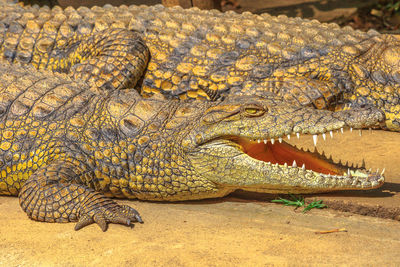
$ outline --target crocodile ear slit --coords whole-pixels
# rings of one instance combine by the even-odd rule
[[[215,101],[219,99],[220,99],[221,95],[220,94],[217,90],[213,90],[208,87],[204,86],[199,84],[200,85],[198,85],[200,89],[204,91],[210,99],[211,101]]]

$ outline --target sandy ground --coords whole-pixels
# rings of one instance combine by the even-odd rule
[[[26,218],[20,209],[16,200],[11,198],[1,198],[0,213],[0,265],[11,266],[129,266],[251,266],[319,265],[324,264],[395,266],[400,264],[400,225],[398,221],[346,214],[328,210],[319,210],[304,214],[295,212],[290,208],[272,204],[243,202],[228,198],[221,201],[184,204],[163,204],[122,201],[137,207],[147,222],[132,229],[118,225],[111,225],[104,234],[95,224],[77,232],[73,231],[73,224],[51,224],[34,222]],[[315,231],[329,230],[334,228],[345,228],[349,231],[329,234],[315,234]]]
[[[356,163],[365,158],[367,168],[386,167],[387,182],[382,188],[366,192],[352,192],[324,194],[307,197],[322,199],[332,204],[335,209],[344,210],[350,207],[359,207],[352,212],[372,215],[364,216],[332,209],[316,210],[304,214],[299,210],[270,203],[269,199],[277,197],[266,194],[255,194],[237,193],[222,199],[198,201],[182,203],[156,203],[137,201],[120,201],[138,209],[145,220],[145,224],[138,224],[132,229],[119,225],[111,225],[105,234],[94,224],[77,232],[73,230],[74,223],[62,224],[39,223],[29,220],[19,207],[17,198],[7,197],[0,197],[0,265],[9,266],[91,266],[100,265],[123,266],[223,266],[231,265],[256,266],[319,265],[323,264],[348,265],[400,265],[400,221],[375,217],[392,211],[396,217],[400,215],[400,163],[399,159],[400,135],[396,133],[377,131],[369,134],[367,130],[360,139],[357,132],[325,142],[335,142],[334,159],[340,157],[352,159]],[[328,234],[316,234],[315,232],[345,227],[347,231]]]

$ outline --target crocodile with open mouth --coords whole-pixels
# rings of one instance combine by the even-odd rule
[[[274,94],[259,96],[230,96],[214,101],[143,98],[136,90],[102,88],[72,79],[65,75],[2,62],[0,66],[0,161],[0,195],[19,195],[21,208],[34,220],[50,222],[78,221],[75,230],[95,222],[105,231],[109,223],[130,224],[143,221],[138,212],[130,207],[121,205],[107,197],[170,201],[221,197],[237,189],[261,192],[310,193],[338,190],[369,189],[380,187],[384,181],[383,174],[337,164],[321,155],[303,151],[289,144],[286,139],[301,134],[317,140],[318,134],[323,139],[337,131],[376,126],[384,121],[383,113],[374,107],[358,108],[334,112],[289,104]]]

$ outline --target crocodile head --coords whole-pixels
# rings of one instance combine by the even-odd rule
[[[354,55],[354,58],[349,66],[349,72],[355,90],[346,98],[351,101],[353,106],[357,106],[361,107],[369,104],[373,104],[385,113],[385,128],[394,131],[400,131],[400,40],[396,37],[392,35],[383,35],[361,43],[356,47],[344,47],[342,52],[348,56]]]
[[[382,174],[371,173],[363,168],[352,168],[336,163],[317,153],[306,152],[291,145],[286,140],[300,135],[308,135],[316,141],[318,137],[324,138],[334,131],[355,128],[369,127],[383,120],[382,112],[374,108],[358,109],[334,112],[290,105],[273,96],[265,98],[250,96],[231,97],[217,104],[208,108],[200,118],[197,125],[183,141],[183,145],[196,175],[213,182],[224,188],[241,189],[260,192],[309,193],[338,190],[369,189],[381,186],[384,180]]]

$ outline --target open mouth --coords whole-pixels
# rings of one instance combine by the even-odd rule
[[[240,144],[244,152],[253,158],[266,162],[269,162],[273,164],[286,165],[294,167],[300,167],[304,169],[312,170],[319,173],[335,175],[341,175],[344,173],[344,169],[329,162],[319,157],[319,154],[300,150],[284,141],[280,142],[275,142],[267,141],[258,143],[244,139],[238,139],[237,143]]]
[[[253,158],[268,163],[281,165],[287,168],[299,168],[305,171],[312,171],[321,174],[325,177],[339,178],[347,181],[351,180],[351,185],[360,188],[375,188],[381,186],[384,180],[384,170],[381,172],[371,172],[371,170],[366,170],[363,162],[362,167],[345,165],[340,163],[336,163],[331,159],[326,158],[323,152],[321,155],[316,149],[312,152],[305,149],[297,148],[296,146],[289,143],[290,138],[296,138],[296,136],[289,136],[285,137],[288,141],[281,137],[273,139],[261,139],[255,140],[242,137],[230,137],[229,139],[239,145],[244,153]],[[333,138],[333,132],[329,132],[328,134],[312,135],[314,145],[315,149],[319,137],[325,139],[330,137]],[[337,131],[343,133],[343,128]],[[298,139],[300,135],[296,134]]]

